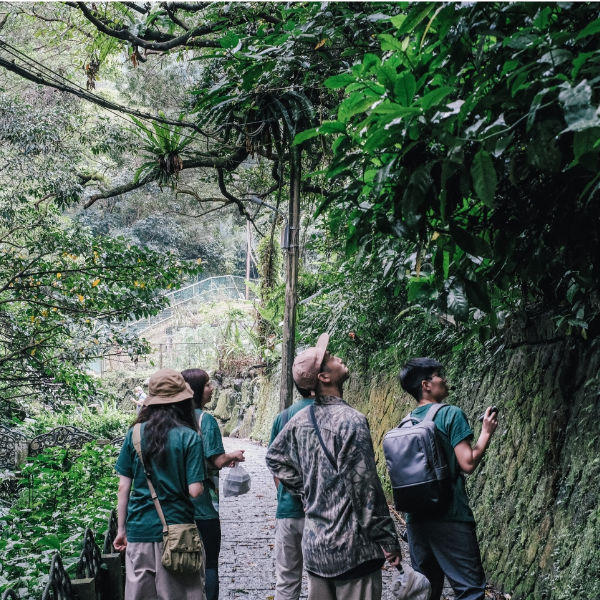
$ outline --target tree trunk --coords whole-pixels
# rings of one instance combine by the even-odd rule
[[[289,244],[286,254],[286,285],[282,356],[282,368],[280,398],[280,411],[292,405],[293,389],[292,367],[295,351],[296,311],[299,251],[300,201],[301,153],[298,147],[292,147],[291,152],[290,195],[288,220],[290,229]]]

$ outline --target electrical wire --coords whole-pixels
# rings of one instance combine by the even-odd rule
[[[26,63],[31,68],[38,68],[46,72],[46,77],[65,88],[70,92],[91,102],[96,99],[104,104],[111,104],[116,110],[101,105],[105,110],[129,123],[125,116],[118,111],[122,109],[129,113],[137,112],[136,117],[150,122],[154,121],[181,127],[191,127],[206,138],[214,138],[220,131],[229,126],[236,128],[239,132],[247,137],[254,137],[260,134],[272,119],[245,123],[244,126],[260,123],[260,127],[254,132],[244,131],[240,125],[235,123],[224,123],[211,132],[206,132],[193,123],[165,123],[166,119],[164,119],[122,107],[114,102],[108,101],[77,84],[70,81],[68,79],[20,51],[4,40],[0,40],[0,46],[10,55]],[[168,139],[155,131],[154,135],[168,141]],[[191,136],[182,136],[186,140],[195,137]],[[38,77],[43,78],[41,72]]]

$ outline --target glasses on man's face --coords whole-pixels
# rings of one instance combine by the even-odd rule
[[[436,373],[431,376],[424,379],[431,382],[433,379],[433,378],[437,377],[445,381],[447,380],[446,376],[444,374]]]

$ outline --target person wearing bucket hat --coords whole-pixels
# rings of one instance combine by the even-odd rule
[[[118,496],[118,534],[113,544],[118,551],[125,551],[126,575],[125,600],[146,600],[150,598],[158,600],[205,600],[204,585],[204,551],[202,547],[202,565],[199,571],[190,574],[166,569],[161,559],[163,552],[163,527],[147,482],[148,473],[168,525],[194,523],[194,507],[190,498],[199,496],[204,490],[202,482],[205,478],[203,449],[192,404],[193,392],[180,373],[172,369],[161,369],[150,377],[148,392],[143,408],[127,434],[115,467],[120,477]],[[136,425],[140,425],[143,466],[136,450],[133,432]]]
[[[304,567],[308,574],[308,600],[382,600],[382,568],[385,558],[394,566],[400,563],[400,548],[395,528],[377,472],[373,447],[366,417],[343,401],[343,384],[349,377],[348,369],[341,359],[327,351],[329,336],[323,333],[315,346],[299,354],[293,365],[294,380],[300,386],[315,390],[314,405],[300,411],[285,425],[268,450],[266,462],[273,476],[295,496],[302,499],[305,517],[302,545]]]

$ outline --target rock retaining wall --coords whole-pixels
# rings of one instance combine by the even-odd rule
[[[473,475],[467,477],[467,485],[476,519],[484,564],[489,580],[511,595],[513,600],[600,599],[600,346],[579,336],[568,336],[556,329],[550,316],[544,316],[522,329],[516,328],[505,336],[505,346],[488,355],[475,350],[455,352],[450,356],[440,357],[456,389],[449,400],[464,409],[478,437],[481,426],[476,419],[488,405],[500,406],[500,424],[484,461]],[[376,450],[379,472],[389,493],[389,485],[381,448],[383,436],[414,407],[414,401],[401,390],[397,380],[398,368],[383,374],[354,375],[348,385],[345,399],[368,417]],[[246,410],[241,423],[255,440],[268,441],[270,426],[278,410],[278,379],[262,378],[254,404]]]

